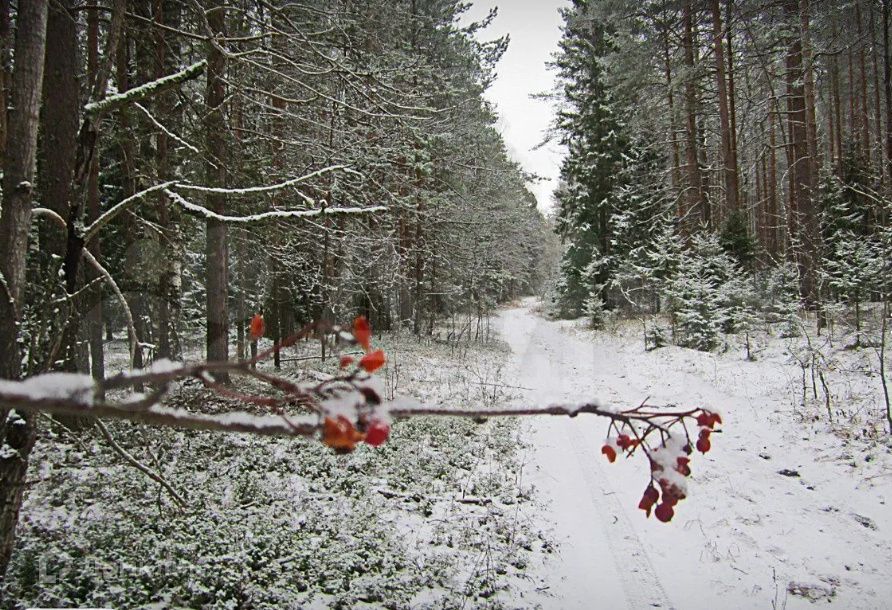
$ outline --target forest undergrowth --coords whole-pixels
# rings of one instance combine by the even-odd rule
[[[187,502],[183,508],[156,482],[126,462],[95,428],[74,434],[45,417],[29,475],[29,491],[20,524],[19,547],[3,590],[4,608],[32,606],[84,606],[183,608],[340,608],[355,607],[416,608],[503,607],[504,594],[524,575],[532,552],[550,546],[530,516],[536,507],[523,480],[521,455],[524,446],[515,421],[476,422],[465,418],[419,418],[394,423],[391,442],[379,448],[365,446],[348,455],[338,455],[314,439],[286,439],[161,429],[111,421],[107,426],[116,444],[161,477]],[[507,398],[512,389],[501,382],[508,349],[499,342],[459,344],[385,333],[378,340],[391,359],[381,372],[388,396],[411,395],[430,405],[489,407]],[[294,379],[319,378],[336,373],[336,360],[305,359],[317,354],[318,344],[300,344],[283,357],[283,374]],[[193,381],[185,381],[171,395],[168,403],[204,412],[223,411],[237,406]],[[238,390],[252,391],[249,381]]]

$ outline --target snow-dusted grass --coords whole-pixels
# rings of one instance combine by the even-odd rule
[[[529,423],[539,493],[554,502],[542,518],[555,529],[560,558],[543,563],[533,575],[551,586],[544,607],[587,608],[593,596],[609,607],[742,608],[808,608],[814,598],[841,608],[886,609],[892,596],[892,529],[889,524],[892,495],[892,440],[884,430],[883,400],[873,351],[846,349],[853,339],[838,326],[832,343],[813,332],[794,338],[778,337],[776,328],[754,334],[756,361],[747,361],[743,337],[731,337],[717,352],[703,352],[672,346],[645,352],[641,322],[616,322],[606,331],[590,331],[579,322],[549,322],[522,308],[505,312],[501,324],[514,350],[518,384],[534,388],[526,398],[591,399],[634,407],[649,396],[649,402],[718,409],[724,417],[724,432],[713,435],[712,452],[693,461],[689,498],[680,504],[670,525],[646,519],[636,506],[647,481],[647,463],[642,457],[609,465],[598,452],[607,424],[594,420]],[[831,422],[819,378],[813,390],[809,363],[803,401],[801,358],[815,351],[831,397]]]
[[[520,471],[518,429],[515,422],[420,418],[395,424],[391,440],[379,450],[363,445],[351,455],[337,456],[317,440],[259,438],[237,435],[155,429],[116,422],[108,425],[118,444],[159,472],[188,500],[189,510],[181,513],[157,484],[130,467],[92,430],[74,437],[46,425],[32,460],[31,484],[21,519],[19,540],[0,606],[13,608],[21,605],[185,608],[500,607],[524,576],[531,550],[542,545]],[[508,354],[503,346],[422,344],[404,335],[376,339],[391,359],[383,374],[389,393],[415,396],[432,405],[471,406],[494,403],[506,397],[501,378]],[[170,398],[176,405],[210,413],[234,407],[230,402],[185,381]],[[296,377],[334,372],[334,363],[300,360],[286,363],[285,372]],[[318,346],[302,344],[293,358],[313,351]]]

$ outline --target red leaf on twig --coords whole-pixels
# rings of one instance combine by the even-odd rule
[[[359,316],[354,321],[354,327],[353,331],[354,337],[359,345],[360,344],[367,352],[370,348],[371,330],[368,322],[365,316]]]
[[[256,341],[263,337],[265,333],[265,324],[263,316],[258,313],[253,316],[250,323],[250,335],[252,340]]]
[[[370,373],[375,371],[385,364],[386,360],[385,354],[381,349],[364,355],[359,362],[360,367]]]

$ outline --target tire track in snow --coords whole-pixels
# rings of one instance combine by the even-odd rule
[[[594,503],[600,510],[596,511],[603,521],[613,516],[614,522],[603,524],[612,557],[623,558],[624,566],[619,571],[629,608],[673,608],[648,556],[639,538],[630,525],[628,516],[616,497],[615,493],[603,472],[591,440],[584,439],[580,427],[571,420],[565,420],[563,424],[580,465],[587,489]]]
[[[550,575],[550,591],[563,607],[592,607],[591,602],[608,603],[613,607],[644,608],[671,608],[666,592],[659,580],[648,556],[602,470],[595,452],[598,422],[585,420],[551,419],[537,422],[531,438],[535,445],[532,458],[543,478],[537,487],[540,494],[550,496],[552,502],[546,516],[554,526],[561,548],[560,564],[544,567]],[[608,356],[562,332],[557,324],[543,320],[526,309],[503,312],[500,322],[503,336],[509,343],[517,358],[521,384],[535,388],[526,398],[535,402],[579,399],[580,378],[590,387],[599,371],[602,377],[606,369],[616,370],[617,361],[605,361]]]

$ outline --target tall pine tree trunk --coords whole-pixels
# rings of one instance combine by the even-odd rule
[[[739,192],[740,186],[740,182],[738,156],[737,131],[736,100],[734,56],[733,35],[733,29],[730,25],[732,18],[732,14],[733,0],[727,0],[727,10],[725,23],[727,43],[727,57],[728,101],[730,116],[730,133],[731,161],[734,172],[735,184]]]
[[[12,47],[11,13],[10,0],[0,0],[0,166],[5,167],[5,149],[7,137],[7,114],[6,110],[9,106],[10,67],[8,63],[9,52]]]
[[[228,332],[228,232],[225,223],[209,218],[206,222],[206,289],[207,327],[206,344],[207,360],[214,362],[227,361],[229,357]],[[222,158],[226,146],[224,137],[225,125],[224,114],[226,57],[214,43],[208,43],[208,63],[207,72],[205,134],[206,154],[217,159],[213,164],[209,158],[205,168],[206,181],[209,186],[226,187],[226,164]],[[213,0],[207,13],[207,20],[213,34],[221,37],[225,35],[225,5],[223,0]],[[206,200],[207,208],[219,214],[225,213],[226,195],[208,192]]]
[[[882,8],[883,20],[883,48],[884,52],[883,61],[883,80],[885,103],[885,145],[887,172],[892,179],[892,54],[890,54],[890,12],[892,12],[892,0],[883,0]]]
[[[44,100],[41,112],[41,136],[39,140],[38,164],[43,205],[57,213],[61,218],[68,218],[79,202],[72,200],[72,192],[80,108],[77,75],[80,70],[76,22],[70,0],[59,0],[52,3],[48,12],[46,53],[43,90]],[[62,340],[57,353],[51,348],[49,366],[75,372],[81,368],[77,351],[80,311],[89,307],[88,299],[82,296],[69,300],[60,308],[62,313],[53,322],[55,336],[61,331]],[[41,222],[39,226],[40,251],[44,257],[43,272],[50,282],[56,283],[57,260],[65,254],[68,236],[54,223]],[[65,418],[70,424],[75,420]]]
[[[91,306],[86,315],[86,320],[90,351],[91,373],[94,379],[104,379],[105,373],[103,330],[103,292],[101,284],[91,290],[89,297]],[[99,11],[95,8],[88,11],[87,22],[87,74],[89,83],[95,82],[99,67]],[[86,218],[89,223],[100,216],[99,174],[99,156],[94,154],[91,159],[87,174],[86,195]],[[101,254],[101,243],[98,235],[87,245],[90,251],[98,260]],[[98,278],[99,273],[91,267],[85,271],[85,277],[88,282]]]
[[[808,0],[787,0],[784,11],[791,22],[798,17],[800,31],[789,36],[787,52],[787,110],[790,156],[791,161],[789,170],[790,190],[789,222],[791,237],[796,245],[796,258],[800,273],[800,293],[807,306],[817,306],[817,240],[818,236],[817,217],[814,200],[814,189],[813,160],[810,155],[809,136],[808,101],[805,84],[808,80],[809,66],[804,63],[803,48],[807,50],[809,14]]]
[[[871,159],[871,155],[869,119],[867,84],[866,57],[865,50],[862,13],[860,7],[860,2],[855,1],[855,16],[857,27],[857,35],[859,42],[858,52],[859,86],[860,90],[857,95],[858,100],[860,104],[859,112],[858,129],[864,156],[869,166]]]
[[[0,357],[0,379],[18,379],[21,374],[21,354],[18,342],[18,329],[25,290],[25,275],[31,214],[33,175],[37,145],[38,121],[42,92],[48,8],[49,0],[31,0],[19,3],[15,45],[15,65],[11,80],[11,105],[8,116],[7,148],[3,168],[3,204],[0,219]],[[12,425],[8,425],[8,411],[3,408],[0,412],[0,445],[11,448],[0,455],[0,579],[4,576],[13,550],[16,525],[25,489],[25,479],[30,453],[36,438],[36,414],[22,413]]]
[[[702,220],[707,221],[709,217],[709,212],[703,188],[702,174],[700,164],[699,140],[697,122],[697,87],[695,71],[693,23],[693,10],[691,0],[685,0],[683,7],[683,35],[684,59],[687,72],[685,86],[686,140],[686,198],[687,203],[682,225],[688,225],[692,222],[691,215],[699,213]]]
[[[734,159],[728,93],[727,88],[723,39],[724,35],[719,0],[711,0],[710,5],[713,24],[713,41],[718,98],[721,138],[721,153],[723,180],[725,193],[726,213],[730,213],[738,209],[738,179]]]
[[[671,144],[672,156],[672,185],[676,188],[681,188],[682,184],[680,152],[678,139],[679,133],[676,123],[676,117],[671,64],[670,57],[670,49],[668,32],[663,31],[663,51],[664,73],[666,81],[666,85],[669,120],[669,135]],[[677,206],[678,218],[683,217],[683,198],[679,198],[679,205]]]
[[[869,2],[869,20],[871,47],[871,56],[873,87],[874,123],[874,133],[875,143],[877,147],[877,166],[881,183],[885,183],[886,173],[886,169],[884,161],[883,138],[882,109],[881,102],[878,53],[878,45],[876,42],[876,13],[873,2]]]

